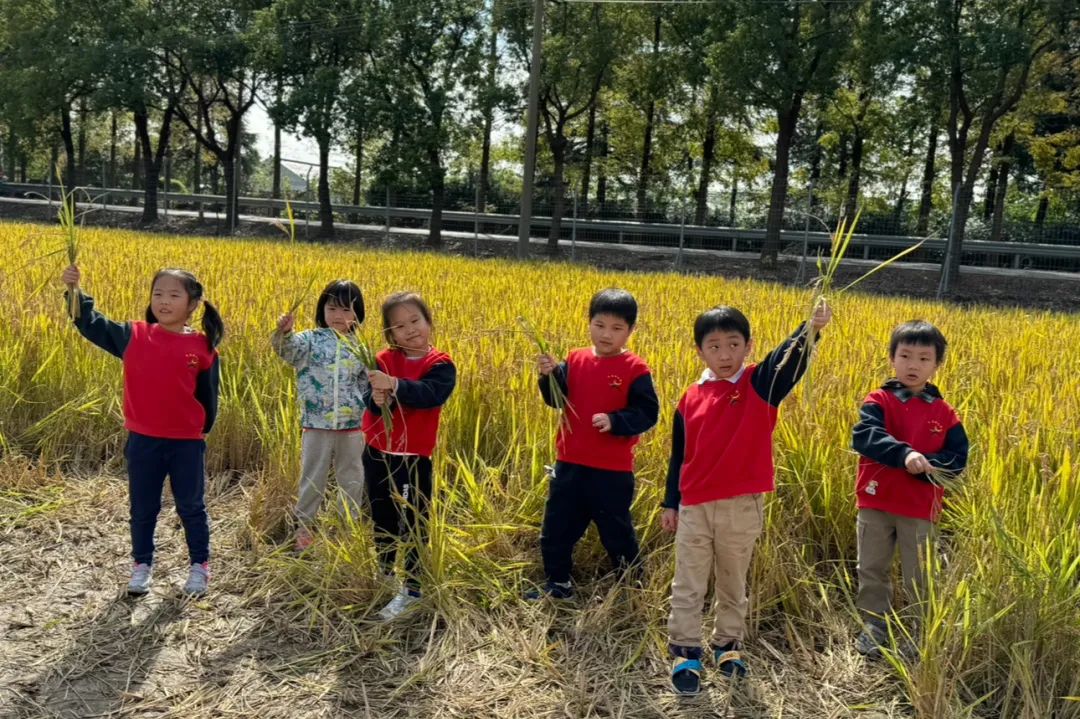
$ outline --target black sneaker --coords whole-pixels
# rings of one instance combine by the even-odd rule
[[[744,677],[748,674],[748,668],[740,653],[737,649],[737,644],[733,642],[730,644],[719,647],[714,646],[713,649],[714,660],[720,673],[725,676],[732,679],[740,679]]]
[[[572,599],[575,593],[571,582],[563,583],[548,581],[541,587],[527,591],[522,596],[528,601],[538,601],[547,597],[563,600]]]
[[[700,660],[681,657],[676,657],[673,662],[671,677],[672,688],[676,694],[686,696],[699,694],[701,682],[700,678],[703,668]]]

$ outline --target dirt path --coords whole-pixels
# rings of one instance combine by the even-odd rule
[[[618,610],[614,592],[569,607],[523,606],[465,611],[457,618],[422,609],[411,623],[391,626],[370,621],[324,622],[304,592],[267,592],[267,575],[295,561],[245,546],[246,497],[242,485],[208,491],[215,550],[213,590],[204,600],[187,601],[178,593],[185,574],[182,534],[168,499],[158,530],[158,563],[153,594],[134,601],[121,592],[127,574],[126,493],[122,480],[106,476],[63,480],[23,466],[15,479],[9,461],[0,467],[0,715],[4,719],[127,717],[443,717],[855,717],[878,719],[905,716],[896,685],[881,665],[864,665],[841,628],[842,645],[788,648],[782,633],[759,637],[751,649],[756,675],[744,691],[732,695],[724,686],[712,686],[699,698],[680,701],[668,692],[661,634],[644,635],[640,612]],[[372,595],[358,615],[368,615],[385,597]]]

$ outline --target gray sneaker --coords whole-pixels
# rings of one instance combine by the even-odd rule
[[[420,593],[405,586],[402,586],[399,591],[391,601],[381,609],[378,615],[381,619],[388,621],[398,618],[421,599]]]
[[[193,596],[200,596],[206,593],[208,586],[210,575],[210,571],[207,563],[191,565],[188,577],[183,587],[183,592],[188,595]]]
[[[134,596],[141,596],[147,594],[150,590],[152,578],[152,566],[145,563],[138,563],[133,566],[130,579],[127,588],[127,594]]]
[[[866,622],[856,641],[856,649],[859,654],[871,659],[877,659],[881,657],[881,646],[889,641],[886,630],[882,627],[870,622]]]

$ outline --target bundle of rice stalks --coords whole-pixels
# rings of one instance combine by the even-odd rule
[[[65,186],[60,182],[61,200],[58,217],[62,232],[63,232],[68,265],[76,265],[78,260],[80,219],[77,215],[74,190],[67,192]],[[71,318],[75,320],[80,318],[81,293],[77,284],[69,285],[68,299],[68,311]]]
[[[541,355],[554,356],[548,343],[536,329],[529,320],[520,315],[517,320],[525,333],[538,349]],[[561,385],[554,376],[554,371],[549,378],[550,394],[557,409],[563,412],[562,418],[566,418],[565,411],[574,412],[573,408],[565,395]]]
[[[346,334],[335,330],[340,343],[360,360],[370,372],[381,371],[376,360],[376,352],[373,348],[362,336],[354,334]],[[387,440],[389,443],[393,432],[393,425],[392,412],[384,406],[381,415]]]

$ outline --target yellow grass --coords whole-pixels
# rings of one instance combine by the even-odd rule
[[[764,283],[662,274],[621,274],[547,263],[524,264],[264,241],[184,239],[85,228],[80,235],[84,291],[114,320],[141,317],[149,278],[163,265],[189,268],[200,278],[225,319],[222,408],[207,451],[210,472],[238,471],[248,483],[250,537],[257,542],[281,535],[295,491],[300,445],[291,369],[274,357],[268,342],[278,316],[308,277],[354,279],[373,303],[393,290],[415,289],[433,304],[436,346],[451,353],[459,369],[459,386],[445,410],[436,463],[437,499],[430,546],[422,552],[430,586],[424,609],[447,636],[486,636],[495,615],[531,622],[536,611],[519,607],[518,590],[539,578],[537,537],[557,418],[536,391],[535,349],[516,320],[526,315],[554,346],[571,348],[587,342],[587,301],[596,289],[617,284],[634,293],[642,309],[632,347],[651,364],[662,405],[661,424],[640,444],[636,517],[647,559],[648,586],[630,602],[586,605],[577,626],[611,650],[606,656],[646,694],[662,693],[665,596],[671,573],[670,539],[658,527],[672,410],[683,389],[701,373],[692,345],[692,321],[700,310],[723,302],[743,309],[752,321],[759,358],[803,320],[810,294]],[[861,398],[887,377],[886,344],[892,325],[918,316],[936,323],[950,340],[949,356],[936,381],[964,418],[972,441],[972,464],[947,502],[941,562],[934,586],[920,663],[881,664],[867,671],[892,673],[895,695],[918,716],[1080,716],[1080,627],[1080,485],[1077,461],[1080,429],[1080,317],[1037,312],[960,309],[930,302],[874,298],[848,293],[831,300],[836,316],[821,340],[813,367],[814,403],[796,394],[785,404],[776,433],[778,491],[767,503],[768,524],[752,572],[749,654],[813,664],[815,651],[848,652],[853,632],[855,457],[847,447]],[[50,247],[40,227],[9,224],[0,226],[5,255],[0,297],[8,317],[0,326],[0,445],[6,453],[21,452],[70,465],[121,467],[120,365],[68,327],[60,284],[58,260],[32,261]],[[335,525],[307,564],[280,560],[266,567],[267,580],[330,631],[359,637],[355,607],[373,602],[371,540],[363,523]],[[589,537],[577,559],[586,584],[604,571],[601,548]],[[552,664],[542,640],[528,651],[537,668]]]

